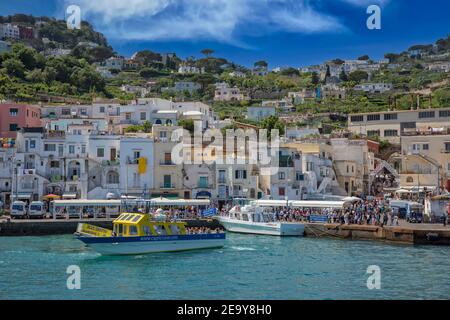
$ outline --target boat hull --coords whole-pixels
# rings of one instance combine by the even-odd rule
[[[227,231],[231,232],[253,234],[265,235],[282,236],[303,236],[304,232],[304,224],[298,223],[277,222],[271,223],[263,223],[244,221],[239,220],[231,219],[227,217],[219,217],[217,218],[220,223]]]
[[[79,236],[78,239],[97,252],[103,255],[129,255],[144,254],[164,252],[171,252],[195,250],[201,249],[218,248],[223,247],[225,243],[225,234],[219,234],[190,235],[170,236],[155,236],[133,237],[89,237]]]

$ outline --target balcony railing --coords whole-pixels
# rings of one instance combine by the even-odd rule
[[[173,184],[168,184],[164,183],[166,184],[161,184],[160,187],[162,189],[175,189],[175,185]]]
[[[172,166],[176,165],[173,161],[169,160],[162,160],[161,162],[160,160],[160,165],[165,166]]]

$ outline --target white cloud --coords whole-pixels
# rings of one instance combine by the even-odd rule
[[[90,21],[111,38],[134,40],[188,40],[205,39],[231,43],[239,43],[239,37],[251,33],[267,33],[275,31],[282,31],[308,33],[317,32],[335,32],[345,29],[338,19],[318,11],[309,0],[71,0],[71,2],[80,6],[83,17]]]

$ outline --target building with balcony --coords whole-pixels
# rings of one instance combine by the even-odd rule
[[[418,131],[434,130],[431,128],[446,128],[450,127],[450,108],[441,108],[439,109],[422,109],[414,110],[392,111],[368,113],[350,114],[348,118],[348,129],[355,134],[370,137],[378,136],[381,140],[386,140],[394,144],[400,144],[400,137],[409,134],[414,134]]]

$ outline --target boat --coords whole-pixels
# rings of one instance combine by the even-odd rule
[[[236,205],[224,215],[215,217],[219,222],[227,231],[231,232],[262,235],[283,236],[303,236],[305,227],[303,223],[276,221],[275,213],[264,210],[264,207],[258,205],[257,202],[250,202],[250,204],[246,204],[242,207],[240,204]],[[285,201],[271,201],[272,207],[278,207],[287,205]]]
[[[113,222],[113,230],[107,229],[84,223],[79,223],[75,234],[76,238],[84,243],[95,251],[103,255],[132,255],[165,252],[172,252],[223,247],[225,242],[225,232],[216,232],[196,234],[191,234],[187,231],[185,222],[167,222],[164,215],[154,216],[150,214],[138,213],[122,213]]]

